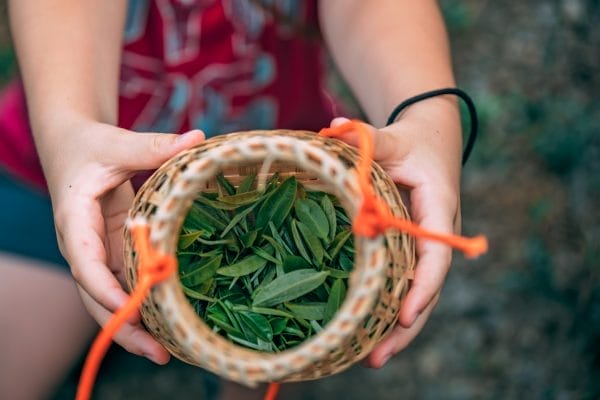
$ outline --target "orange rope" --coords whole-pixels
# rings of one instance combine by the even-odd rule
[[[275,400],[279,391],[280,387],[280,383],[270,383],[267,389],[266,393],[264,397],[264,400]]]
[[[336,127],[322,129],[319,134],[326,137],[337,137],[353,131],[359,133],[359,149],[361,157],[357,166],[358,183],[364,197],[361,207],[353,222],[353,232],[357,235],[372,237],[379,235],[389,228],[393,227],[408,233],[414,236],[436,240],[447,244],[462,251],[468,257],[476,257],[487,251],[487,239],[482,236],[468,238],[456,235],[432,232],[424,229],[412,222],[395,217],[386,203],[375,194],[370,178],[370,169],[374,151],[374,144],[364,124],[359,121],[349,121]]]
[[[149,239],[149,227],[145,225],[137,225],[132,228],[132,235],[138,256],[138,283],[126,304],[116,312],[106,325],[101,330],[92,345],[85,362],[82,372],[76,396],[76,400],[86,400],[90,398],[95,380],[101,363],[111,343],[114,336],[125,322],[136,313],[153,285],[169,277],[176,271],[177,261],[173,256],[161,253],[152,248]]]

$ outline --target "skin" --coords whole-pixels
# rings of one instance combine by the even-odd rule
[[[59,245],[70,266],[84,304],[91,316],[102,326],[126,300],[128,295],[122,288],[122,230],[127,211],[133,199],[133,190],[129,180],[137,171],[155,168],[177,153],[201,142],[204,137],[201,131],[192,131],[178,138],[176,134],[134,133],[116,127],[120,54],[126,7],[125,0],[106,2],[71,0],[44,2],[29,0],[11,0],[9,6],[12,31],[24,81],[33,132],[51,196]],[[325,41],[341,71],[370,119],[375,146],[375,158],[410,195],[410,209],[413,219],[426,228],[442,232],[458,232],[460,223],[459,198],[461,131],[456,101],[450,97],[431,99],[412,106],[392,125],[382,128],[386,117],[400,101],[427,90],[455,85],[446,34],[436,1],[381,0],[368,2],[360,0],[329,0],[320,2],[320,21]],[[392,356],[408,345],[422,328],[436,303],[451,261],[451,249],[437,243],[419,240],[416,245],[419,259],[413,284],[399,315],[399,325],[368,357],[366,365],[380,368]],[[129,351],[161,364],[168,362],[169,353],[143,329],[137,315],[116,336],[115,341]],[[343,139],[356,145],[354,134]]]

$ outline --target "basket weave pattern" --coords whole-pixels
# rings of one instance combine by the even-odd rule
[[[355,237],[355,267],[351,274],[346,298],[341,308],[320,333],[291,349],[278,353],[263,353],[239,347],[214,332],[200,319],[184,296],[178,277],[174,276],[153,288],[142,308],[141,313],[148,330],[173,354],[182,360],[209,370],[225,378],[249,385],[261,382],[311,380],[336,373],[365,357],[395,324],[401,301],[406,294],[415,263],[414,239],[395,230],[373,239]],[[325,191],[335,195],[351,217],[356,214],[362,199],[354,169],[359,157],[355,149],[335,139],[326,139],[304,131],[275,130],[242,132],[215,137],[173,158],[154,173],[138,192],[129,216],[130,220],[150,224],[152,246],[165,253],[175,254],[181,226],[198,192],[216,187],[216,173],[223,172],[232,183],[237,184],[248,174],[257,173],[259,183],[276,171],[283,176],[293,175],[308,188]],[[394,183],[378,165],[373,163],[372,176],[375,193],[386,201],[396,216],[404,218],[409,217]],[[130,232],[125,230],[125,266],[128,285],[132,288],[135,284],[137,259],[132,244]]]

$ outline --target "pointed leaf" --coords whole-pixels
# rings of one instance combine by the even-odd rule
[[[304,269],[291,272],[275,279],[255,294],[253,305],[266,307],[278,304],[295,299],[315,289],[323,283],[328,276],[328,272],[318,272],[311,269]]]
[[[250,174],[252,175],[247,175],[240,183],[238,188],[237,191],[238,194],[248,192],[253,187],[255,179],[256,179],[256,174]]]
[[[318,238],[327,239],[329,232],[329,224],[328,219],[325,213],[318,203],[311,199],[298,199],[294,205],[295,212],[298,220],[308,227]]]
[[[239,311],[238,316],[240,317],[240,321],[248,328],[258,337],[266,341],[271,341],[273,338],[273,334],[271,326],[267,318],[260,314],[255,313],[247,311]]]
[[[321,199],[320,204],[327,218],[329,229],[328,239],[330,243],[334,238],[336,233],[337,227],[337,219],[335,213],[335,208],[328,195],[324,195]]]
[[[220,268],[216,270],[217,274],[232,277],[238,277],[247,275],[252,273],[263,267],[267,264],[267,260],[259,256],[255,255],[251,255],[243,259],[232,265]]]
[[[310,263],[311,262],[311,258],[303,242],[298,228],[298,224],[297,220],[293,219],[292,220],[290,225],[293,239],[296,247],[298,251],[303,258]]]
[[[292,176],[286,180],[278,187],[265,199],[256,216],[256,227],[259,229],[264,229],[270,221],[274,224],[276,228],[280,227],[289,213],[294,203],[297,186],[296,178]]]
[[[319,266],[323,263],[324,251],[323,246],[320,240],[306,225],[301,222],[298,222],[297,226],[305,242],[308,246],[309,251],[311,252],[316,262],[316,265]]]
[[[223,173],[219,173],[216,177],[219,184],[229,195],[231,195],[235,194],[235,189],[233,185],[224,177]]]
[[[310,265],[304,258],[296,256],[291,255],[284,258],[283,263],[283,270],[287,273],[294,271],[294,270],[310,268]]]
[[[346,294],[346,285],[342,279],[337,279],[332,286],[329,296],[324,315],[324,323],[329,322],[333,317],[342,304],[345,298]]]
[[[192,287],[197,286],[201,284],[205,281],[213,277],[216,271],[219,267],[221,263],[222,258],[221,254],[211,259],[207,260],[202,259],[196,267],[192,269],[187,270],[191,271],[181,276],[180,280],[183,286]]]
[[[262,194],[261,192],[255,190],[253,191],[236,194],[230,195],[226,195],[217,197],[217,200],[223,203],[229,204],[237,206],[241,206],[251,204],[256,202]]]
[[[285,303],[285,307],[296,317],[305,319],[310,320],[324,320],[327,303],[317,302],[312,303]]]

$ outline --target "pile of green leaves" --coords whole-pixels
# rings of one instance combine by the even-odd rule
[[[277,173],[267,180],[263,190],[256,190],[255,175],[247,176],[236,189],[223,175],[218,175],[218,191],[200,194],[193,204],[184,222],[178,245],[179,277],[186,295],[199,316],[215,331],[237,344],[260,351],[274,352],[284,350],[296,345],[318,332],[333,316],[345,298],[349,273],[353,266],[354,249],[349,218],[335,197],[323,192],[308,190],[292,176],[283,181]]]

